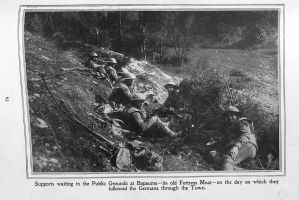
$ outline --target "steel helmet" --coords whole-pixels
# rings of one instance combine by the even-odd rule
[[[231,105],[227,107],[226,112],[240,113],[239,109],[234,106],[231,106]]]
[[[164,86],[166,89],[172,87],[177,87],[177,84],[174,82],[171,81],[169,82]]]
[[[115,58],[110,58],[110,61],[109,62],[113,64],[117,64],[117,62]]]
[[[136,79],[136,76],[134,74],[130,73],[124,73],[123,72],[122,77],[124,80],[129,79]]]
[[[133,95],[131,99],[133,101],[145,101],[148,100],[144,97],[145,96],[139,93],[137,93]]]
[[[91,52],[89,55],[89,57],[98,57],[98,54],[95,52]]]

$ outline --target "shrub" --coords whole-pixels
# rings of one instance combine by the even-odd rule
[[[194,134],[199,134],[202,140],[206,140],[211,137],[211,131],[217,135],[212,138],[221,138],[222,134],[217,129],[216,125],[221,120],[223,112],[223,108],[229,105],[233,105],[238,107],[244,117],[250,118],[254,123],[260,149],[257,155],[267,158],[268,154],[271,153],[271,155],[277,156],[279,148],[279,140],[278,117],[265,111],[263,107],[255,100],[255,93],[249,89],[239,88],[229,84],[230,77],[218,74],[217,71],[209,67],[205,68],[197,68],[195,75],[192,78],[183,80],[179,87],[182,104],[186,112],[192,116],[192,123],[195,125]],[[265,159],[261,161],[263,165],[267,166],[269,163],[269,159]],[[244,74],[234,71],[234,75],[237,74],[242,76]],[[272,159],[272,164],[274,163],[275,159]]]
[[[263,27],[264,26],[262,26],[258,24],[256,24],[252,29],[247,32],[249,33],[245,36],[245,40],[249,43],[247,44],[258,44],[263,42],[264,41],[268,39],[268,35],[266,31]]]
[[[218,110],[218,106],[221,102],[221,94],[223,90],[224,86],[223,80],[219,74],[214,70],[210,68],[204,69],[198,67],[195,71],[195,77],[188,79],[183,80],[180,85],[180,95],[182,98],[184,107],[187,111],[191,113],[194,122],[197,124],[204,122],[212,117],[219,115]]]
[[[26,21],[26,25],[25,26],[26,30],[28,30],[34,33],[37,33],[41,35],[43,34],[43,26],[41,17],[37,14],[33,14],[32,12],[31,20],[30,21]]]

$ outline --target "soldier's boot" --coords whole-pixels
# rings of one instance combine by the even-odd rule
[[[233,171],[235,167],[235,165],[233,163],[225,161],[223,164],[222,169],[222,170],[227,171]]]
[[[153,136],[166,136],[175,137],[179,135],[173,131],[169,129],[169,127],[156,116],[153,116],[147,123],[147,130],[144,135]]]
[[[156,123],[157,123],[159,128],[159,132],[161,132],[161,134],[166,135],[172,137],[177,137],[178,135],[179,134],[173,131],[164,123],[160,120],[157,120]]]
[[[231,156],[225,155],[224,157],[224,161],[222,166],[222,170],[227,171],[233,171],[235,167],[235,164]]]

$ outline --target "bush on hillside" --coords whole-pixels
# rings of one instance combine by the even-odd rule
[[[241,71],[236,69],[232,69],[229,73],[230,79],[228,80],[227,81],[230,87],[239,90],[243,90],[241,89],[247,88],[248,84],[248,83],[252,81],[252,78],[248,76],[248,75]]]
[[[28,16],[32,19],[30,20],[25,20],[25,29],[33,33],[36,33],[42,35],[43,33],[43,25],[41,16],[37,14],[30,13],[30,14],[25,15]]]
[[[194,77],[190,79],[186,79],[181,82],[179,89],[185,111],[191,114],[193,122],[195,126],[196,134],[200,134],[203,139],[209,138],[211,136],[210,131],[217,131],[214,126],[221,120],[223,112],[223,108],[229,105],[233,105],[238,107],[244,117],[250,118],[254,123],[256,133],[258,140],[258,145],[261,147],[258,154],[262,155],[266,158],[270,154],[277,155],[279,145],[278,116],[274,116],[263,109],[263,107],[257,102],[254,99],[255,94],[249,90],[237,88],[228,84],[229,80],[229,77],[223,75],[219,75],[216,70],[214,70],[209,67],[205,69],[198,68]],[[270,160],[264,159],[262,165],[268,165]],[[270,169],[278,169],[278,165],[276,165]],[[221,133],[217,132],[220,139],[221,137]],[[273,158],[271,162],[274,162]]]
[[[220,76],[217,72],[209,68],[210,69],[201,70],[197,69],[195,72],[196,74],[196,78],[188,79],[183,80],[180,85],[180,96],[183,97],[184,107],[187,111],[191,113],[193,119],[199,124],[210,118],[216,114],[218,106],[221,102],[221,91],[223,91],[223,87],[224,85]]]
[[[268,35],[265,28],[262,26],[258,24],[257,24],[252,28],[250,29],[245,37],[245,39],[249,45],[258,44],[262,43],[263,42],[268,39]]]

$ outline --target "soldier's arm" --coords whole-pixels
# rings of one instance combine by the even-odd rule
[[[90,67],[94,70],[100,73],[105,76],[106,76],[106,72],[103,66],[103,65],[96,64],[96,63],[92,61],[91,63],[90,61]]]
[[[117,80],[119,78],[115,69],[111,67],[109,68],[108,69],[108,70],[110,74],[111,77],[115,80]]]
[[[132,112],[132,117],[134,122],[136,123],[134,124],[139,131],[142,132],[146,131],[147,124],[144,121],[140,113],[138,112],[134,112],[133,114]]]
[[[249,122],[244,120],[241,121],[240,122],[240,136],[231,142],[230,145],[239,147],[239,148],[244,144],[248,143],[250,141],[255,140],[255,137],[253,131],[253,127],[250,126],[254,126]]]
[[[127,87],[123,87],[120,89],[122,89],[125,96],[129,99],[131,99],[132,95],[132,94],[129,88]]]
[[[90,67],[95,70],[99,70],[98,69],[102,68],[102,65],[100,65],[92,61],[90,63]]]
[[[96,62],[97,64],[104,65],[106,62],[107,64],[107,62],[100,58],[98,58]]]

